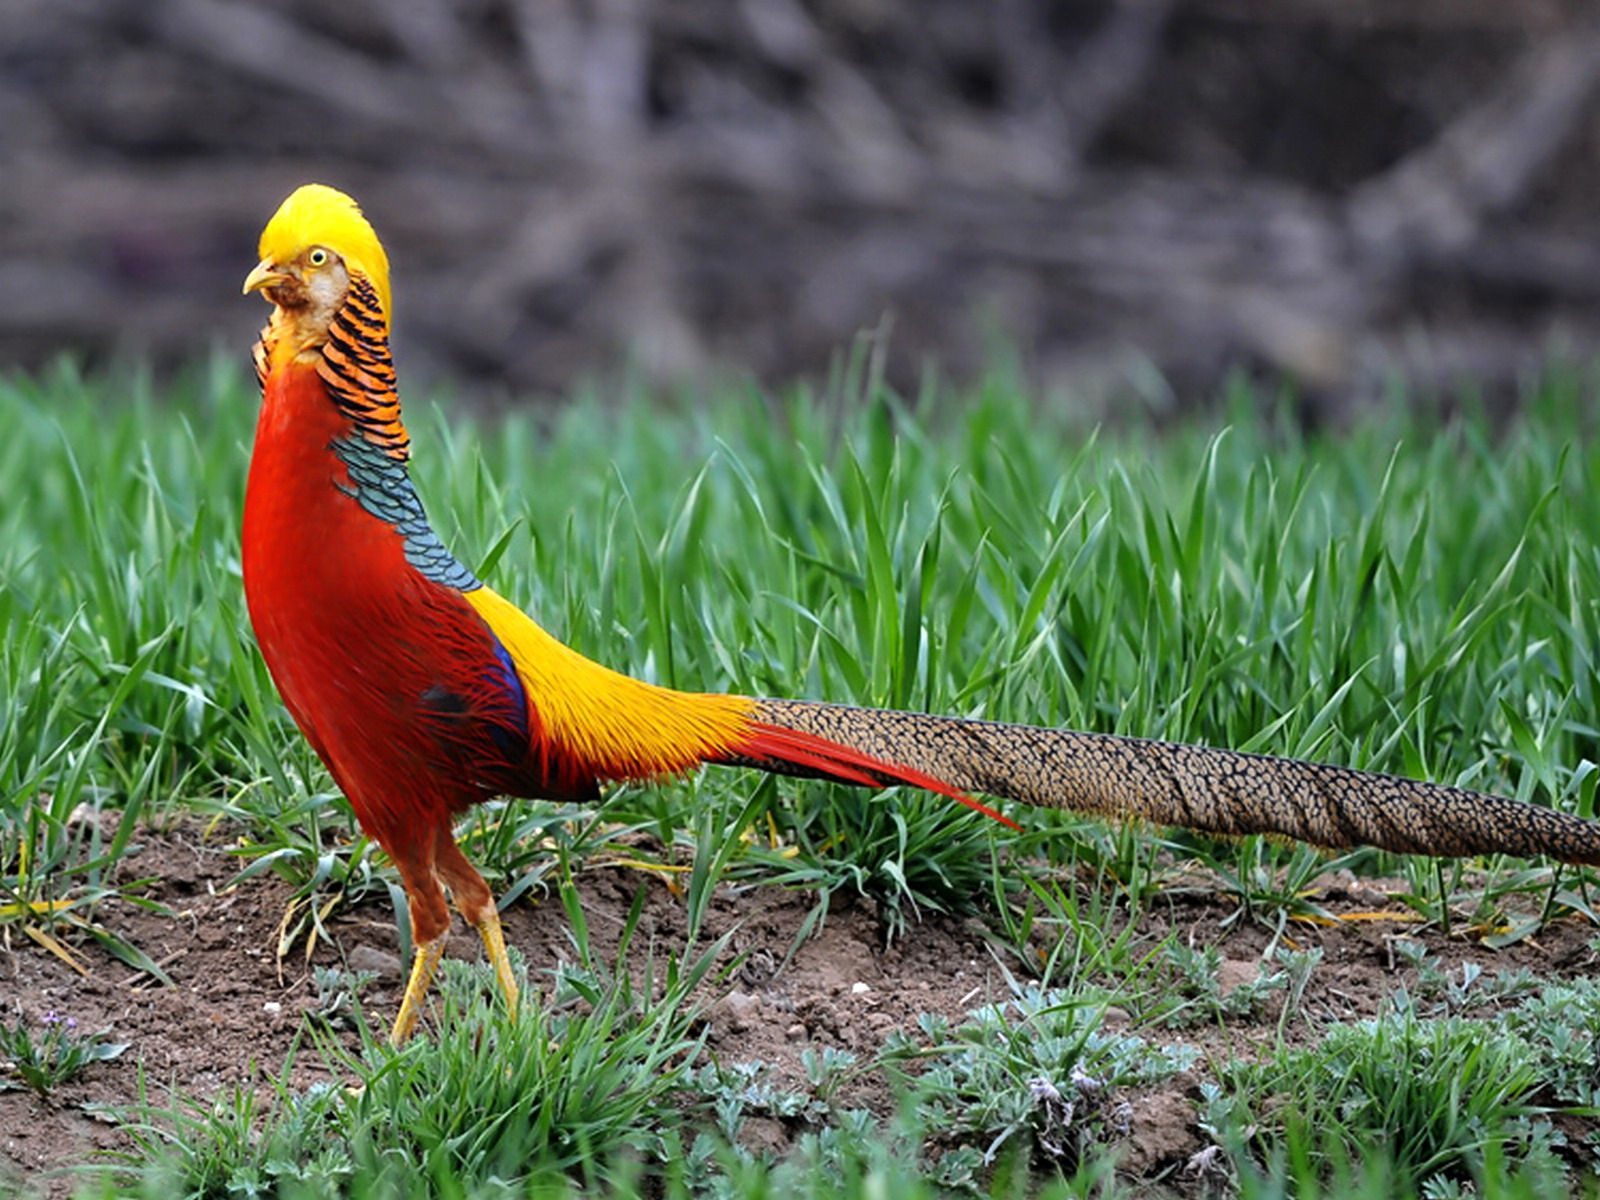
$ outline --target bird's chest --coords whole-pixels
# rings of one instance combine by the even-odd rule
[[[302,725],[318,705],[358,699],[357,693],[390,690],[410,681],[390,678],[416,659],[406,645],[417,638],[409,614],[420,608],[416,594],[425,583],[407,561],[403,535],[363,505],[348,465],[333,448],[350,435],[324,400],[320,405],[292,380],[269,385],[258,427],[245,500],[241,550],[245,589],[251,620],[271,672]]]
[[[414,657],[404,651],[412,635],[407,618],[408,569],[395,537],[338,490],[331,468],[316,481],[319,486],[282,489],[252,487],[247,494],[242,552],[245,591],[252,624],[267,664],[295,715],[306,725],[313,714],[352,704],[370,707],[372,696],[408,686],[397,669]]]

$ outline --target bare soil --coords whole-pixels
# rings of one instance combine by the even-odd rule
[[[95,1065],[43,1101],[25,1090],[0,1091],[0,1196],[18,1187],[53,1197],[71,1194],[71,1166],[129,1145],[102,1108],[134,1102],[141,1070],[153,1088],[171,1084],[196,1097],[276,1076],[316,992],[304,956],[277,959],[278,922],[293,893],[276,878],[257,878],[229,888],[239,864],[192,826],[147,833],[124,865],[131,877],[159,880],[154,896],[175,915],[164,916],[128,906],[101,915],[164,966],[174,985],[161,987],[89,944],[76,948],[90,972],[84,977],[30,941],[0,947],[0,1021],[39,1020],[49,1011],[131,1046],[119,1060]],[[1021,964],[975,920],[930,915],[891,943],[871,904],[835,905],[818,931],[794,948],[815,897],[769,886],[719,895],[709,921],[709,937],[735,928],[731,948],[745,960],[729,982],[707,996],[708,1046],[719,1063],[765,1062],[776,1081],[801,1081],[800,1051],[831,1046],[869,1056],[895,1029],[909,1029],[924,1011],[959,1019],[974,1008],[1008,997],[1006,971],[1021,974]],[[1401,937],[1423,942],[1431,963],[1454,970],[1471,961],[1488,971],[1524,967],[1552,979],[1593,972],[1592,928],[1558,921],[1536,937],[1500,951],[1409,924],[1385,881],[1335,876],[1317,898],[1329,911],[1352,918],[1333,925],[1292,926],[1293,944],[1324,951],[1287,1036],[1311,1041],[1328,1022],[1374,1016],[1383,1000],[1416,977],[1394,945]],[[1121,1168],[1133,1178],[1183,1187],[1185,1165],[1209,1144],[1195,1125],[1194,1097],[1213,1065],[1270,1046],[1278,1032],[1281,993],[1253,1018],[1174,1031],[1141,1029],[1150,1040],[1190,1043],[1204,1053],[1194,1073],[1133,1097]],[[1253,979],[1272,932],[1248,921],[1226,922],[1234,907],[1220,894],[1177,889],[1140,919],[1138,935],[1152,946],[1173,933],[1193,947],[1220,946],[1224,988]],[[594,951],[609,955],[639,889],[645,889],[645,930],[665,952],[683,944],[684,905],[660,877],[614,866],[589,869],[577,878]],[[403,984],[392,913],[374,902],[337,915],[329,922],[337,941],[318,946],[313,963],[344,963],[379,975],[362,999],[378,1028],[392,1016]],[[562,905],[537,896],[506,913],[507,940],[523,951],[534,977],[572,952]],[[893,1104],[886,1082],[869,1073],[853,1084],[845,1102],[887,1112]],[[797,1131],[774,1121],[751,1121],[745,1134],[759,1149],[782,1152]],[[290,1084],[304,1086],[327,1074],[316,1054],[302,1054],[293,1063]],[[482,956],[476,936],[457,924],[448,953],[470,959]],[[1128,1020],[1112,1009],[1107,1022]]]

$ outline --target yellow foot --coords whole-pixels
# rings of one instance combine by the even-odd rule
[[[508,1013],[514,1018],[517,1012],[519,1000],[519,990],[511,969],[501,926],[496,909],[491,905],[487,906],[486,914],[477,926],[506,1002]]]
[[[414,1031],[444,948],[445,936],[416,945],[412,967],[400,1010],[389,1035],[390,1045],[397,1046],[404,1042]]]

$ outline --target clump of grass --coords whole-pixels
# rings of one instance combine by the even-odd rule
[[[64,938],[88,937],[128,964],[165,981],[165,972],[100,916],[102,908],[115,901],[137,902],[146,880],[113,880],[117,863],[131,847],[154,771],[141,770],[133,792],[123,794],[123,807],[108,811],[109,825],[99,819],[109,800],[95,767],[128,703],[146,679],[160,646],[145,647],[130,663],[100,665],[116,678],[98,715],[82,711],[76,690],[88,686],[88,674],[67,640],[33,612],[24,612],[15,596],[0,586],[0,691],[0,925],[13,927],[79,971],[85,969]]]
[[[1534,1049],[1523,1037],[1501,1025],[1453,1017],[1427,1020],[1406,1007],[1373,1020],[1331,1027],[1316,1046],[1280,1049],[1262,1062],[1231,1061],[1222,1067],[1220,1088],[1208,1084],[1202,1120],[1224,1144],[1246,1145],[1264,1161],[1279,1161],[1290,1149],[1319,1171],[1360,1162],[1371,1147],[1382,1146],[1395,1186],[1407,1192],[1470,1182],[1493,1153],[1512,1163],[1537,1161],[1543,1169],[1560,1169],[1552,1153],[1552,1131],[1538,1099],[1543,1080]]]
[[[410,1194],[417,1182],[521,1180],[570,1177],[599,1188],[613,1165],[632,1161],[659,1166],[664,1136],[678,1126],[674,1098],[688,1087],[701,1044],[694,995],[727,947],[723,939],[684,959],[630,958],[643,911],[641,893],[625,922],[614,968],[598,968],[583,945],[578,965],[557,970],[548,997],[528,988],[515,1019],[505,1015],[486,969],[448,959],[441,965],[434,1037],[417,1037],[397,1052],[368,1027],[358,1005],[344,1005],[360,1039],[355,1051],[312,1028],[324,1064],[342,1083],[290,1088],[294,1055],[273,1078],[270,1097],[244,1085],[206,1102],[173,1091],[164,1105],[145,1094],[125,1125],[139,1148],[127,1181],[150,1171],[186,1196],[267,1194],[307,1187],[312,1195]]]
[[[245,863],[233,881],[236,885],[271,872],[294,889],[279,919],[276,953],[281,960],[301,945],[308,963],[319,942],[328,939],[326,921],[337,911],[375,896],[404,896],[376,846],[363,835],[352,836],[353,817],[347,799],[334,793],[316,792],[243,807],[239,803],[213,806],[218,815],[231,817],[250,829],[228,848]],[[403,906],[396,916],[404,917]]]
[[[123,1127],[136,1146],[123,1169],[108,1171],[107,1190],[154,1193],[194,1200],[241,1195],[295,1195],[338,1197],[349,1193],[360,1169],[345,1135],[348,1095],[337,1084],[319,1083],[297,1092],[285,1083],[296,1058],[292,1052],[280,1071],[266,1076],[263,1087],[236,1086],[208,1100],[170,1091],[163,1101],[155,1099],[143,1080],[137,1102]]]
[[[1207,1194],[1235,1194],[1239,1200],[1459,1200],[1552,1200],[1577,1195],[1593,1196],[1593,1188],[1575,1189],[1555,1161],[1548,1157],[1510,1163],[1494,1144],[1486,1147],[1481,1167],[1464,1179],[1435,1176],[1420,1186],[1405,1179],[1397,1170],[1389,1146],[1380,1143],[1363,1146],[1357,1155],[1335,1135],[1321,1138],[1305,1122],[1286,1133],[1283,1146],[1263,1165],[1243,1161],[1231,1191],[1220,1187],[1217,1177],[1207,1180],[1215,1190]]]
[[[787,843],[795,852],[776,861],[767,855],[762,873],[769,882],[816,889],[823,904],[842,892],[877,900],[889,936],[898,936],[925,913],[967,913],[979,910],[988,900],[996,835],[991,822],[941,797],[899,789],[886,795],[817,788],[829,793],[825,803],[806,796],[778,822]]]

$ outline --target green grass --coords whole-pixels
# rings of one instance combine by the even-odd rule
[[[1266,1061],[1235,1064],[1223,1074],[1230,1099],[1217,1101],[1209,1118],[1223,1138],[1247,1135],[1268,1157],[1292,1136],[1322,1157],[1337,1149],[1345,1161],[1356,1161],[1379,1136],[1384,1138],[1397,1184],[1411,1190],[1438,1178],[1468,1182],[1490,1143],[1518,1161],[1534,1158],[1549,1169],[1549,1125],[1532,1119],[1543,1114],[1534,1099],[1543,1081],[1531,1046],[1515,1035],[1499,1031],[1493,1024],[1456,1018],[1423,1020],[1407,1009],[1372,1021],[1330,1028],[1316,1046],[1281,1050]]]
[[[909,405],[849,370],[835,384],[841,404],[731,389],[692,405],[585,399],[562,411],[486,422],[412,398],[415,475],[436,527],[469,565],[587,655],[670,686],[840,700],[1203,742],[1428,777],[1592,814],[1600,760],[1600,449],[1587,414],[1590,380],[1553,369],[1511,427],[1410,416],[1397,404],[1345,433],[1306,437],[1243,385],[1225,398],[1226,419],[1095,433],[1004,379]],[[531,1005],[514,1028],[460,999],[463,1034],[390,1057],[363,1027],[355,1056],[325,1036],[307,1048],[367,1091],[146,1097],[144,1166],[171,1173],[162,1196],[267,1186],[271,1167],[332,1146],[305,1195],[383,1195],[383,1156],[426,1162],[442,1195],[558,1194],[568,1181],[673,1195],[873,1195],[945,1187],[996,1195],[1103,1194],[1107,1111],[1063,1134],[1043,1126],[1035,1079],[1081,1065],[1088,1080],[1138,1075],[1097,1027],[1107,1004],[1131,1014],[1153,1046],[1175,1027],[1222,1024],[1277,992],[1296,997],[1317,963],[1282,950],[1251,995],[1222,997],[1204,947],[1138,945],[1125,931],[1195,861],[1247,921],[1274,932],[1318,912],[1312,890],[1335,868],[1400,874],[1425,921],[1510,942],[1592,902],[1588,874],[1514,859],[1442,865],[1362,850],[1336,860],[1258,838],[1226,841],[1021,811],[1018,834],[911,791],[881,796],[726,771],[613,794],[595,811],[526,804],[486,806],[461,826],[469,851],[509,902],[545,886],[570,902],[587,975],[568,978],[575,1009]],[[338,905],[400,897],[391,867],[352,827],[348,808],[282,709],[247,630],[236,535],[256,397],[230,363],[158,387],[139,375],[87,380],[69,367],[0,386],[0,934],[73,957],[89,942],[158,973],[115,916],[143,890],[110,872],[142,825],[198,817],[238,834],[242,870],[284,876],[298,891],[283,926],[285,950],[319,937]],[[841,1108],[829,1080],[889,1063],[819,1064],[811,1093],[734,1102],[730,1076],[704,1074],[687,1013],[716,990],[703,944],[638,979],[646,947],[625,964],[592,963],[568,871],[627,838],[627,852],[689,867],[685,905],[695,931],[717,886],[810,888],[818,919],[847,894],[873,899],[893,936],[913,937],[919,912],[980,912],[1024,999],[1048,986],[1057,1006],[980,1014],[921,1048],[937,1062],[905,1077],[906,1111],[890,1120]],[[1596,1028],[1587,998],[1549,997],[1519,1038],[1555,1066],[1528,1081],[1478,1046],[1497,1093],[1420,1149],[1369,1154],[1385,1120],[1422,1124],[1450,1099],[1450,1073],[1415,1073],[1389,1109],[1341,1109],[1338,1134],[1276,1126],[1252,1106],[1323,1103],[1335,1063],[1353,1074],[1386,1026],[1337,1036],[1224,1081],[1258,1132],[1235,1140],[1228,1172],[1249,1195],[1377,1173],[1408,1186],[1478,1179],[1486,1195],[1537,1187],[1544,1110],[1594,1103],[1580,1064]],[[474,1057],[496,1038],[522,1039],[513,1086],[476,1101],[501,1117],[469,1138],[427,1107],[482,1069]],[[736,1146],[738,1120],[761,1105],[799,1105],[810,1128],[793,1161],[773,1164]],[[1420,996],[1403,1044],[1450,1063],[1466,1018]],[[570,1087],[611,1101],[530,1113],[513,1099]]]

